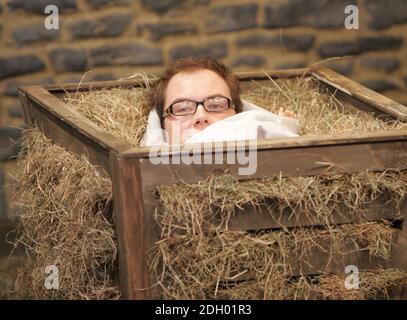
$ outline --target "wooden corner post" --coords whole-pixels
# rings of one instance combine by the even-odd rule
[[[147,255],[148,245],[146,242],[145,231],[148,227],[145,220],[143,192],[141,178],[139,159],[135,158],[131,159],[127,159],[121,158],[120,154],[112,151],[110,154],[112,174],[114,218],[119,249],[119,284],[121,293],[123,299],[151,299],[151,293],[148,269]]]

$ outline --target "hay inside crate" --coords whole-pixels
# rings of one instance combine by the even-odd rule
[[[26,140],[29,147],[20,191],[22,208],[31,213],[22,215],[22,240],[29,252],[38,256],[21,271],[17,287],[33,297],[74,298],[118,298],[115,234],[118,239],[121,295],[126,298],[161,297],[165,298],[322,299],[360,299],[386,297],[388,287],[405,284],[406,278],[403,251],[405,227],[401,231],[393,227],[404,218],[407,177],[405,165],[406,155],[401,150],[405,145],[406,124],[388,117],[404,119],[402,106],[388,104],[379,110],[356,95],[347,95],[348,90],[332,87],[332,81],[342,82],[346,79],[328,70],[277,73],[270,77],[247,76],[246,80],[257,80],[243,97],[276,112],[280,106],[296,111],[300,117],[302,138],[296,143],[287,140],[265,141],[259,150],[259,171],[249,180],[238,181],[234,166],[199,166],[200,172],[196,171],[197,166],[168,165],[155,167],[148,161],[145,149],[137,147],[144,129],[148,108],[143,102],[144,88],[129,89],[127,84],[104,85],[92,90],[92,84],[67,91],[50,87],[48,91],[30,88],[20,92],[28,125],[36,123],[52,140],[48,140],[37,130],[28,131]],[[69,260],[68,267],[61,274],[63,290],[49,292],[43,288],[42,267],[45,262],[40,258],[58,263]],[[344,290],[344,267],[351,263],[360,264],[361,290]],[[335,155],[334,148],[361,154],[360,146],[365,146],[372,153],[359,164]],[[306,144],[315,157],[302,163],[277,163],[288,156],[298,156]],[[54,141],[77,154],[86,154],[92,163],[105,168],[105,173],[90,164],[86,158],[80,158],[57,146]],[[108,214],[112,187],[113,194],[115,233]],[[339,135],[329,143],[318,136],[333,133]],[[315,166],[319,157],[327,157],[331,162]],[[350,105],[364,110],[373,109],[376,115],[359,112]],[[354,90],[363,88],[350,82],[346,84]],[[388,150],[399,151],[398,155],[384,155]],[[85,197],[74,197],[77,190],[81,190]],[[68,237],[69,231],[79,220],[79,224]],[[82,183],[71,184],[70,176]],[[288,76],[291,80],[274,80]],[[155,175],[157,168],[163,175]],[[67,192],[54,192],[65,188]],[[78,205],[84,210],[75,210]]]

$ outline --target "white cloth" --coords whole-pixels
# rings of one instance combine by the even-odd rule
[[[299,125],[297,119],[283,116],[279,116],[251,103],[247,101],[243,100],[243,105],[242,112],[216,122],[190,137],[185,143],[199,143],[204,142],[249,140],[263,138],[270,138],[293,137],[298,136],[298,131]],[[149,115],[147,127],[146,131],[141,141],[141,146],[151,146],[168,145],[166,138],[165,131],[161,127],[159,116],[155,110],[152,110]]]

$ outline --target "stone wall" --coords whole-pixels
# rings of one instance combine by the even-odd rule
[[[190,55],[212,55],[221,59],[236,70],[276,69],[307,66],[326,60],[320,65],[325,65],[382,93],[402,103],[407,105],[407,2],[403,0],[235,0],[75,0],[0,0],[0,182],[0,220],[13,215],[13,205],[5,203],[11,193],[12,175],[16,169],[13,160],[6,160],[18,152],[18,146],[10,146],[10,141],[18,139],[22,122],[22,115],[16,95],[17,87],[22,84],[43,84],[65,82],[78,82],[84,75],[84,80],[104,80],[117,79],[138,71],[158,72],[171,60]],[[44,29],[44,9],[49,3],[59,7],[60,27],[57,31]],[[360,30],[347,30],[344,26],[345,15],[344,9],[349,3],[359,7]]]

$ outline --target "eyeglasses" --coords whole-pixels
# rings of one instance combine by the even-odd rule
[[[223,96],[213,96],[209,97],[202,101],[196,101],[185,99],[186,100],[177,101],[173,102],[163,113],[163,118],[171,114],[178,116],[185,116],[195,114],[198,106],[202,105],[207,112],[215,112],[219,113],[224,112],[229,108],[234,108],[233,102],[230,99]]]

